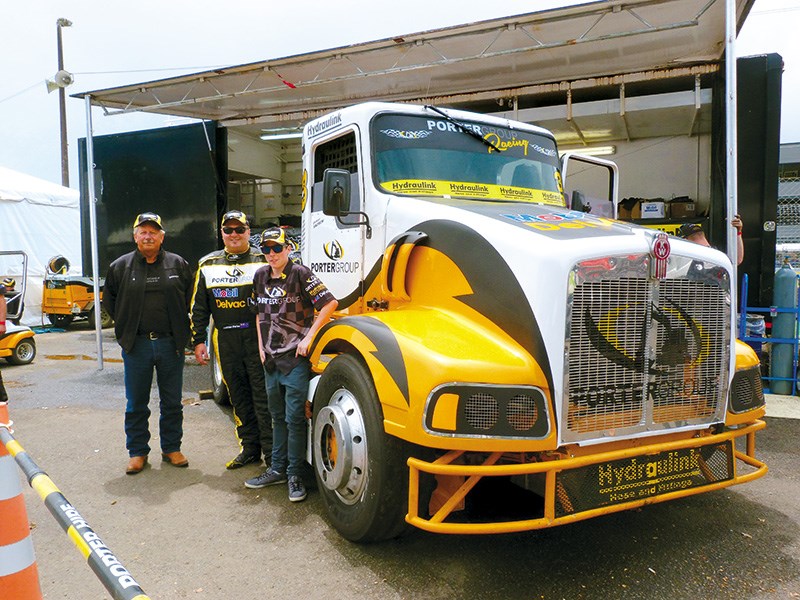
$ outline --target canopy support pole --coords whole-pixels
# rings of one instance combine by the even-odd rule
[[[93,138],[93,130],[91,110],[91,95],[86,94],[85,98],[87,131],[86,138],[87,200],[88,204],[91,250],[92,271],[93,275],[92,279],[94,299],[94,310],[98,370],[103,370],[103,354],[101,316],[102,306],[100,299],[98,245],[97,234],[95,184],[94,177]]]

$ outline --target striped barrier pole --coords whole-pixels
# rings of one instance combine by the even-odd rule
[[[115,600],[150,600],[131,575],[72,505],[68,501],[45,472],[39,468],[13,436],[6,403],[0,403],[0,449],[6,449],[26,476],[30,485],[39,495],[50,512],[87,561],[91,569]],[[0,593],[0,598],[19,598]],[[30,596],[30,598],[39,598],[42,596]],[[25,600],[29,597],[19,596]]]
[[[18,471],[13,458],[8,452],[4,445],[0,444],[0,598],[20,600],[41,600],[42,596],[32,540]],[[10,428],[11,424],[5,406],[0,406],[0,427]],[[5,408],[5,416],[1,413]]]

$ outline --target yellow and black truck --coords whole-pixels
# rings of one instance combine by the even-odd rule
[[[734,269],[724,253],[569,205],[562,174],[567,171],[550,132],[524,123],[444,108],[369,102],[334,112],[305,124],[303,136],[302,257],[340,301],[338,315],[317,334],[312,349],[310,455],[329,520],[346,539],[371,542],[396,536],[408,525],[440,533],[503,533],[545,528],[747,482],[765,475],[768,467],[755,456],[755,433],[763,428],[765,409],[757,356],[734,337]]]

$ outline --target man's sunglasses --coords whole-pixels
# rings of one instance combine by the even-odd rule
[[[281,253],[284,249],[284,245],[280,244],[275,244],[273,245],[265,245],[261,247],[262,251],[265,255],[269,254],[270,252]]]
[[[223,227],[222,229],[223,233],[227,234],[231,234],[233,233],[242,234],[246,232],[247,228],[242,226],[238,226],[240,227]]]

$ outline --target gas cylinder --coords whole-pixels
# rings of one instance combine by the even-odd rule
[[[786,258],[781,268],[775,272],[773,306],[784,309],[795,309],[797,305],[797,276]],[[793,378],[793,370],[795,345],[787,343],[772,343],[770,366],[770,377],[778,377]],[[796,312],[779,312],[772,320],[772,337],[791,339],[796,338],[797,316]],[[793,381],[779,381],[771,381],[771,393],[786,395],[793,395]]]

